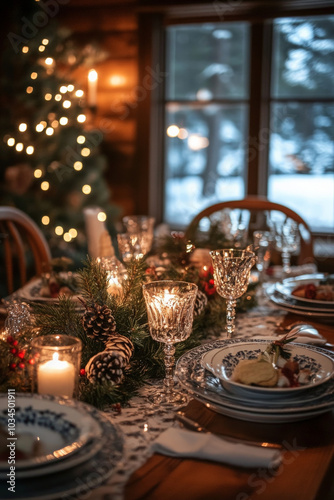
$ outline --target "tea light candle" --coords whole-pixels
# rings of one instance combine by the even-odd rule
[[[49,394],[57,396],[65,396],[72,397],[75,386],[75,366],[67,361],[59,361],[59,355],[56,351],[53,355],[53,359],[41,364],[38,368],[37,380],[38,394]]]
[[[112,275],[112,273],[108,273],[108,288],[107,290],[108,294],[112,295],[117,296],[122,294],[123,290],[122,282],[120,281],[118,277]]]

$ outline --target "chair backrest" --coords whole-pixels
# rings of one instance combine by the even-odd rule
[[[251,213],[280,212],[284,214],[298,223],[300,229],[301,243],[301,250],[298,256],[298,264],[302,264],[314,262],[313,243],[313,237],[309,226],[301,216],[291,209],[283,205],[277,203],[271,202],[265,197],[250,196],[243,199],[217,203],[208,207],[196,215],[190,223],[185,233],[186,239],[193,239],[197,231],[201,220],[225,209],[233,209],[246,210]]]
[[[33,220],[20,210],[12,207],[0,206],[0,229],[2,244],[2,252],[4,259],[4,266],[7,282],[7,293],[10,294],[15,290],[18,282],[20,287],[25,284],[29,278],[28,274],[29,264],[29,259],[33,261],[34,265],[34,271],[37,275],[42,273],[46,265],[51,261],[51,255],[49,247],[45,238],[38,227]]]

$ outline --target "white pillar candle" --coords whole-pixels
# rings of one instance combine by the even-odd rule
[[[53,359],[46,362],[38,366],[37,383],[39,394],[49,394],[57,396],[65,396],[72,397],[74,392],[75,384],[75,366],[67,361],[58,360],[59,356],[57,352],[53,354]]]
[[[93,69],[89,71],[88,76],[88,97],[87,102],[88,100],[88,105],[93,107],[96,106],[97,102],[97,87],[98,75],[96,71],[96,70]]]
[[[98,219],[99,213],[103,211],[98,207],[87,207],[83,209],[84,213],[86,231],[88,247],[88,252],[91,258],[96,258],[100,256],[100,242],[101,236],[106,230],[105,222]]]

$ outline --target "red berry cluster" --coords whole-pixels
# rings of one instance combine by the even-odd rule
[[[200,282],[204,292],[208,297],[210,297],[214,295],[216,291],[213,274],[213,266],[209,266],[211,267],[206,267],[201,270],[199,274]]]
[[[156,271],[156,267],[154,266],[150,266],[145,270],[145,274],[146,274],[152,279],[158,279],[158,276]]]
[[[19,345],[18,341],[11,336],[8,336],[6,340],[9,345],[10,352],[12,355],[12,360],[9,365],[10,370],[14,371],[18,368],[22,370],[26,367],[27,364],[32,365],[36,362],[34,358],[27,358],[26,354],[27,354],[25,349],[21,349]]]
[[[116,413],[120,414],[122,409],[121,406],[121,404],[120,403],[116,403],[112,405],[112,410]]]

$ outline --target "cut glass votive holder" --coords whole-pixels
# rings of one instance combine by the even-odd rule
[[[40,394],[46,394],[65,397],[74,398],[78,395],[79,374],[81,358],[82,343],[78,338],[66,335],[45,335],[33,339],[31,343],[33,360],[35,360],[33,378],[33,392]]]

